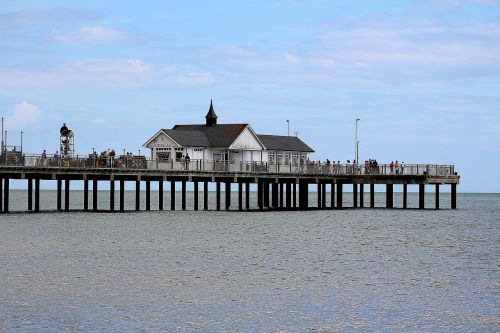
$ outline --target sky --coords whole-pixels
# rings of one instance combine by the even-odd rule
[[[315,150],[312,159],[345,161],[354,157],[355,118],[359,118],[358,136],[361,161],[372,157],[382,164],[397,160],[411,163],[454,164],[461,177],[460,192],[500,192],[500,41],[500,0],[354,0],[142,1],[95,0],[77,1],[12,1],[0,0],[0,113],[5,119],[9,145],[19,144],[22,130],[25,153],[55,152],[58,148],[59,129],[64,121],[75,134],[75,146],[79,154],[108,149],[146,152],[142,144],[161,128],[170,128],[175,124],[202,123],[212,98],[219,123],[249,123],[258,134],[286,135],[288,119],[291,135],[297,135]]]

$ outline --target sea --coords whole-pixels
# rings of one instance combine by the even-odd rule
[[[409,209],[384,209],[384,193],[376,193],[376,208],[297,211],[192,211],[192,194],[188,193],[188,211],[157,211],[156,194],[152,196],[152,211],[109,213],[104,211],[109,205],[105,190],[98,193],[100,212],[82,212],[82,191],[71,191],[71,212],[56,212],[56,191],[41,191],[41,213],[26,213],[26,191],[10,190],[11,214],[0,215],[0,332],[384,332],[500,332],[500,194],[458,194],[457,210],[449,210],[449,194],[441,193],[441,209],[418,210],[418,193],[409,193]],[[126,192],[126,209],[134,209],[134,192]],[[434,207],[433,193],[426,196],[426,207]],[[401,193],[395,193],[395,207],[401,207]],[[214,193],[209,193],[210,208],[214,207]],[[237,208],[237,196],[234,192],[231,207]],[[349,206],[351,198],[346,192],[344,206]],[[170,199],[165,195],[165,208],[170,208]],[[316,202],[316,194],[311,192],[310,203]],[[251,205],[256,205],[254,192]],[[181,196],[177,193],[177,207]]]

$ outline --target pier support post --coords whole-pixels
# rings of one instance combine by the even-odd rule
[[[322,190],[321,183],[318,182],[317,187],[317,207],[320,208],[321,208],[322,199],[322,195],[321,190]]]
[[[293,204],[293,208],[296,208],[297,205],[296,200],[296,182],[293,182],[292,188],[293,190],[293,196],[292,200]]]
[[[62,181],[61,179],[57,179],[56,184],[57,189],[55,190],[57,191],[56,196],[56,209],[59,211],[63,210],[62,209]]]
[[[357,208],[358,206],[358,186],[357,184],[353,184],[353,208]]]
[[[284,201],[284,185],[281,181],[279,184],[279,209],[283,209],[284,205],[283,203]]]
[[[241,211],[243,210],[243,184],[240,180],[238,183],[238,210]]]
[[[196,212],[198,209],[198,200],[199,186],[198,181],[194,181],[194,200],[193,207]]]
[[[326,192],[327,194],[326,187],[326,183],[322,183],[322,208],[326,208],[326,195],[327,197]]]
[[[424,209],[425,207],[425,184],[419,184],[419,209]]]
[[[98,181],[99,180],[95,179],[93,181],[93,210],[94,212],[97,211],[98,207]]]
[[[263,184],[261,180],[259,179],[257,183],[257,192],[258,190],[257,196],[258,206],[259,210],[263,210]]]
[[[208,181],[204,181],[204,210],[208,210]]]
[[[9,188],[10,180],[9,178],[5,178],[4,183],[4,212],[8,213],[9,211]]]
[[[272,207],[275,209],[279,208],[278,205],[278,182],[277,184],[274,180],[271,186],[272,194]]]
[[[456,188],[457,187],[456,184],[451,184],[451,209],[456,209],[457,205],[456,204],[457,193]]]
[[[70,197],[70,179],[65,179],[65,207],[64,209],[67,213],[69,211]]]
[[[120,181],[120,185],[119,202],[119,209],[120,211],[124,211],[124,200],[125,186],[125,182],[122,178]]]
[[[39,212],[40,210],[40,178],[38,177],[36,178],[35,179],[35,212]]]
[[[32,178],[28,178],[28,211],[32,211],[32,205],[33,189],[32,191],[33,180]]]
[[[245,206],[246,210],[249,210],[250,208],[250,183],[247,179],[245,187]]]
[[[303,181],[299,182],[299,209],[303,210],[307,210],[308,208],[308,194],[309,196],[308,189],[309,185],[307,182]]]
[[[286,208],[289,209],[291,208],[291,184],[292,183],[288,182],[286,184]]]
[[[182,201],[181,206],[182,204],[182,210],[186,210],[186,180],[182,180],[181,183],[182,193],[181,198],[182,196]]]
[[[115,208],[115,182],[112,178],[110,181],[110,192],[109,210],[112,212],[114,212]]]
[[[3,180],[4,182],[3,178],[0,178],[0,211],[3,211]]]
[[[164,194],[164,185],[163,180],[159,180],[158,185],[158,208],[161,212],[164,208],[164,203],[163,205],[164,198],[163,200]]]
[[[343,206],[343,184],[340,182],[338,182],[337,185],[337,208],[342,208]]]
[[[364,184],[359,184],[360,189],[359,190],[359,207],[363,208],[364,206]]]
[[[138,211],[140,210],[140,180],[137,179],[136,182],[136,186],[135,193],[136,191],[135,202],[135,210]]]
[[[268,181],[267,181],[263,183],[264,193],[264,199],[263,197],[264,202],[264,206],[265,208],[269,208],[270,204],[269,203],[269,197],[270,185]]]
[[[435,184],[435,209],[439,209],[440,207],[440,184]]]
[[[83,206],[84,211],[88,211],[88,197],[89,187],[89,183],[88,179],[84,179],[84,199]]]
[[[407,189],[408,185],[407,184],[403,184],[403,209],[407,209],[407,201],[408,193]]]
[[[375,184],[370,184],[370,207],[373,208],[375,207]]]
[[[146,197],[145,210],[148,211],[151,209],[150,203],[151,193],[150,181],[148,178],[145,182],[146,188]]]
[[[226,182],[225,185],[225,210],[229,210],[230,209],[231,199],[231,184],[230,182]]]
[[[171,206],[170,208],[172,211],[175,210],[175,192],[176,194],[175,182],[176,181],[172,180],[169,182],[171,183],[170,188],[170,192]]]
[[[331,193],[330,194],[331,197],[331,201],[330,205],[332,209],[333,208],[335,207],[335,184],[333,183],[330,184],[331,189]]]
[[[216,181],[216,210],[219,211],[220,211],[220,202],[221,197],[220,192],[221,188],[220,181]]]
[[[386,208],[393,208],[393,184],[386,184]]]

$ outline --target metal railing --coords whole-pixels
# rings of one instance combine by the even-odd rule
[[[157,159],[151,160],[144,156],[130,155],[122,155],[114,157],[101,157],[91,154],[87,156],[62,157],[55,155],[25,154],[17,153],[5,153],[0,156],[0,166],[11,166],[43,168],[56,168],[115,169],[134,170],[141,169],[175,171],[193,171],[216,172],[226,171],[235,172],[306,174],[331,175],[420,175],[443,176],[455,175],[454,165],[426,164],[401,164],[396,167],[389,164],[371,165],[366,165],[327,163],[311,162],[302,164],[292,163],[274,163],[255,161],[234,161],[200,160],[171,159],[163,160]]]

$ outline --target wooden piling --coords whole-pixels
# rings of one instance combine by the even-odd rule
[[[39,212],[40,210],[40,179],[41,178],[37,177],[35,179],[35,212]]]
[[[393,208],[393,184],[386,184],[386,208]]]
[[[138,211],[140,210],[140,181],[138,178],[135,182],[135,195],[135,210]]]
[[[186,180],[182,180],[181,183],[181,190],[182,188],[181,197],[182,200],[181,204],[182,210],[186,210]]]
[[[279,196],[278,191],[278,187],[279,185],[274,180],[271,186],[272,197],[271,202],[272,200],[271,204],[274,209],[278,209],[279,208],[278,203],[278,198]]]
[[[326,192],[327,194],[326,187],[326,183],[322,183],[322,191],[321,189],[322,195],[322,199],[321,197],[322,201],[322,208],[326,208],[326,196],[327,198]]]
[[[353,184],[353,207],[356,208],[358,207],[358,186],[357,184]]]
[[[284,185],[281,181],[279,184],[279,209],[283,209],[284,207],[284,203],[283,205],[284,199]]]
[[[241,211],[243,210],[243,184],[240,180],[238,183],[238,210]]]
[[[289,209],[291,208],[291,184],[292,183],[288,182],[286,184],[286,208]]]
[[[343,206],[343,183],[339,182],[337,184],[337,208],[342,208]]]
[[[424,209],[425,207],[425,184],[419,184],[419,209]]]
[[[263,203],[265,208],[269,208],[270,205],[269,200],[269,196],[270,186],[268,181],[265,181],[263,184],[263,195],[264,195],[263,199],[264,203]]]
[[[359,207],[363,208],[364,206],[364,184],[359,184],[360,189],[359,190]]]
[[[84,198],[83,207],[84,211],[88,211],[88,197],[89,187],[89,183],[88,179],[84,179]]]
[[[198,200],[199,186],[198,181],[194,181],[194,199],[193,208],[196,212],[197,211],[199,207],[198,206]]]
[[[227,182],[229,181],[225,182],[225,209],[226,211],[230,209],[231,201],[231,182]]]
[[[145,183],[146,187],[146,191],[145,196],[146,194],[145,210],[148,211],[151,209],[150,201],[151,197],[151,191],[150,180],[148,179],[146,179]]]
[[[120,179],[120,185],[119,202],[119,210],[123,212],[124,210],[124,203],[125,185],[125,181],[124,179]]]
[[[110,188],[109,205],[109,210],[110,212],[114,212],[115,208],[115,182],[112,178],[110,181]]]
[[[247,180],[245,184],[245,206],[246,210],[249,210],[250,208],[250,182]]]
[[[403,184],[403,208],[406,209],[407,209],[408,194],[408,190],[407,189],[408,185],[407,184]]]
[[[204,210],[208,210],[208,181],[204,181]]]
[[[161,212],[164,208],[164,188],[164,184],[163,180],[159,180],[158,183],[158,208]]]
[[[220,207],[221,197],[220,193],[221,189],[220,181],[217,181],[216,184],[216,210],[219,211],[220,211]]]
[[[440,184],[435,184],[435,209],[440,209]]]
[[[457,207],[457,195],[456,184],[451,184],[451,209],[456,209]]]
[[[28,183],[28,211],[32,211],[32,207],[33,191],[33,180],[32,178],[29,178],[27,179]]]
[[[321,183],[317,183],[317,207],[320,208],[321,208],[322,200],[322,196],[321,189],[322,191]]]
[[[98,181],[99,180],[95,179],[93,181],[93,210],[94,212],[98,210]]]
[[[70,199],[70,179],[65,179],[65,206],[64,210],[67,212],[69,211]]]
[[[56,184],[56,192],[57,190],[56,197],[56,208],[59,211],[63,210],[62,209],[62,179],[57,179]]]
[[[10,180],[9,178],[5,178],[4,181],[4,204],[3,211],[6,213],[10,212],[9,211],[9,188]]]
[[[176,200],[175,196],[176,190],[175,186],[175,182],[176,181],[172,180],[169,182],[171,183],[170,188],[170,192],[171,206],[170,208],[173,212],[176,209],[175,204],[175,200]]]
[[[330,207],[333,208],[335,207],[335,184],[332,182],[330,185],[331,190],[330,194],[331,198]]]
[[[370,184],[370,207],[373,208],[375,207],[375,184],[371,183],[373,184]]]
[[[263,186],[261,181],[259,180],[257,183],[257,196],[258,206],[259,210],[263,210]]]
[[[297,195],[296,194],[296,182],[293,182],[292,188],[293,190],[293,199],[292,197],[293,208],[295,209],[297,205],[296,200]]]

